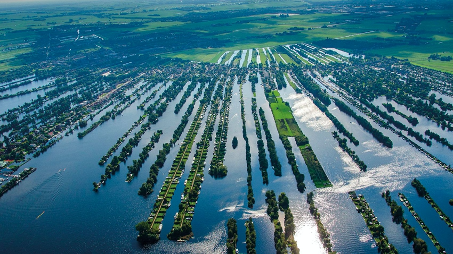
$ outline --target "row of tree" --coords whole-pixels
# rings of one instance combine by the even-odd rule
[[[120,146],[126,139],[129,134],[139,125],[146,119],[146,115],[142,115],[139,119],[138,121],[134,122],[134,123],[117,141],[107,152],[100,160],[98,163],[100,165],[104,165],[107,160]],[[144,133],[150,126],[149,122],[147,123],[142,125],[141,129],[144,130],[140,133]],[[129,142],[135,142],[130,139]]]
[[[366,224],[371,234],[375,240],[378,247],[378,252],[384,254],[397,254],[398,252],[395,247],[395,246],[389,243],[388,238],[385,234],[385,230],[383,226],[379,222],[373,211],[369,206],[363,195],[356,195],[354,191],[350,191],[349,194],[352,200],[356,207],[358,213],[360,213]]]
[[[238,238],[237,227],[237,223],[235,219],[234,218],[230,218],[227,223],[227,244],[226,242],[227,248],[227,253],[230,254],[237,254],[236,249]]]
[[[417,233],[415,229],[410,225],[408,223],[407,219],[404,219],[402,207],[397,204],[395,200],[392,200],[389,189],[388,191],[382,193],[382,197],[386,200],[387,205],[391,208],[392,220],[394,222],[397,224],[400,224],[404,231],[404,235],[406,236],[408,243],[413,242],[413,249],[414,253],[418,254],[423,253],[428,253],[427,246],[426,242],[423,239],[417,238]]]
[[[335,99],[334,98],[335,105],[343,112],[353,117],[363,128],[371,133],[375,139],[381,143],[385,146],[391,148],[393,147],[393,143],[390,138],[386,136],[381,132],[377,129],[374,128],[366,119],[361,116],[357,114],[343,102],[341,100]]]
[[[411,183],[412,186],[416,189],[417,193],[420,197],[423,197],[428,194],[428,193],[425,188],[418,179],[414,178],[412,182]]]
[[[263,129],[264,130],[267,143],[267,145],[270,157],[271,164],[274,171],[274,175],[279,176],[283,175],[282,174],[281,169],[281,164],[278,158],[274,141],[273,140],[270,130],[269,130],[267,121],[264,112],[264,111],[260,106],[259,113]]]
[[[196,150],[193,163],[190,170],[188,179],[184,183],[183,197],[178,207],[179,209],[175,218],[172,229],[167,236],[170,240],[188,239],[193,235],[191,221],[193,214],[200,192],[204,174],[203,171],[210,143],[219,110],[220,102],[222,99],[223,91],[224,87],[222,82],[218,82],[217,87],[211,100],[211,107],[207,117],[206,124],[200,140],[196,145]],[[180,171],[185,166],[182,163],[177,166],[173,163],[172,170]],[[177,188],[170,185],[171,183],[165,188],[174,190]],[[172,194],[167,194],[164,198],[172,197]]]
[[[352,133],[347,130],[344,126],[335,116],[330,113],[328,109],[325,105],[321,103],[321,101],[316,98],[313,101],[313,102],[332,122],[338,130],[341,133],[347,137],[351,143],[352,143],[356,146],[360,145],[359,144],[359,141],[354,137]]]
[[[285,193],[283,192],[279,195],[278,200],[279,209],[285,214],[284,221],[285,230],[284,235],[285,233],[285,239],[288,246],[291,250],[291,253],[296,254],[300,253],[300,251],[294,238],[295,230],[294,217],[289,206],[289,200]]]
[[[430,139],[434,139],[435,140],[443,145],[447,146],[450,150],[453,150],[453,144],[450,144],[446,138],[440,137],[440,135],[436,133],[429,130],[426,130],[425,133]]]
[[[250,216],[249,220],[247,220],[245,224],[246,228],[246,244],[247,254],[256,254],[256,248],[255,250],[256,244],[256,233],[252,218]]]
[[[311,78],[304,74],[302,70],[298,68],[294,68],[293,71],[300,83],[303,87],[317,98],[324,104],[328,107],[331,103],[331,101],[329,95],[316,84],[311,80]]]
[[[2,186],[1,185],[0,192],[0,197],[1,197],[7,192],[16,186],[22,181],[26,178],[32,173],[36,171],[36,168],[27,168],[25,169],[21,173],[20,172],[18,177],[14,177],[9,181]]]
[[[243,139],[245,140],[246,156],[247,181],[247,193],[248,207],[252,209],[255,202],[252,185],[252,176],[251,171],[252,173],[251,160],[251,150],[249,142],[247,135],[245,112],[243,93],[243,86],[241,83],[240,88],[240,97],[241,111],[242,127],[242,131]]]
[[[229,116],[229,109],[231,102],[232,92],[233,86],[232,81],[228,81],[228,83],[225,89],[225,94],[223,100],[222,106],[220,110],[218,126],[216,133],[214,145],[215,146],[214,151],[213,157],[211,161],[210,166],[211,170],[209,172],[210,175],[216,178],[222,178],[226,176],[228,171],[226,166],[223,164],[224,158],[226,154],[226,143],[228,134]]]
[[[155,184],[157,181],[157,176],[159,172],[159,169],[162,168],[166,160],[166,156],[169,154],[170,150],[171,147],[169,143],[164,143],[162,148],[159,152],[157,156],[156,160],[151,166],[149,171],[149,175],[146,181],[142,185],[139,189],[138,194],[138,195],[145,196],[145,197],[149,195],[153,192],[153,188]]]
[[[155,146],[155,144],[159,142],[160,137],[163,133],[162,130],[159,130],[155,132],[151,138],[150,142],[145,146],[143,147],[138,159],[137,160],[133,160],[133,164],[129,166],[128,167],[128,175],[126,181],[129,182],[137,175],[146,159],[149,157],[149,153]]]
[[[336,131],[332,132],[333,137],[337,140],[340,147],[340,148],[350,156],[360,169],[360,170],[365,172],[367,168],[367,165],[363,162],[355,152],[347,146],[347,140],[345,137],[344,139],[340,137]]]
[[[390,113],[394,112],[407,120],[412,126],[416,126],[419,122],[417,118],[416,117],[408,116],[395,108],[391,103],[385,103],[381,104],[386,108],[386,110]]]
[[[258,155],[260,167],[260,171],[262,172],[263,184],[268,184],[268,174],[267,170],[269,165],[268,166],[268,161],[266,157],[266,152],[264,142],[262,139],[261,128],[261,126],[258,115],[257,110],[256,98],[252,98],[252,103],[251,107],[252,111],[252,114],[254,118],[255,126],[255,132],[258,139],[257,141]]]
[[[279,217],[278,211],[279,211],[278,205],[275,193],[273,190],[268,190],[266,193],[266,198],[265,200],[268,205],[267,209],[267,213],[274,225],[274,243],[276,251],[279,254],[287,253],[286,250],[287,243],[286,242],[282,227],[278,219]]]
[[[205,87],[206,86],[202,86],[194,96],[194,98],[191,104],[189,104],[184,115],[182,116],[181,121],[177,128],[175,130],[173,134],[172,138],[170,142],[172,145],[175,144],[182,134],[189,120],[189,118],[193,111],[196,102],[201,95]]]
[[[394,117],[383,111],[377,106],[376,106],[369,102],[363,99],[360,99],[361,102],[384,119],[388,121],[388,122],[392,124],[399,129],[403,130],[408,132],[408,135],[413,137],[418,141],[424,143],[426,143],[427,147],[432,145],[432,143],[428,138],[424,138],[422,134],[416,131],[409,127],[409,128],[399,121],[394,119]],[[390,108],[389,106],[386,107]],[[417,122],[418,124],[418,119]]]
[[[304,192],[306,187],[304,181],[305,177],[304,174],[300,173],[299,169],[298,168],[294,153],[293,153],[291,144],[287,136],[279,135],[280,140],[281,140],[286,152],[286,156],[288,161],[288,163],[291,167],[293,173],[295,177],[297,185],[297,188],[300,193]]]
[[[205,111],[211,100],[211,97],[215,86],[208,86],[201,101],[200,105],[188,132],[187,136],[182,144],[174,161],[171,169],[168,174],[169,180],[166,181],[162,187],[159,194],[161,198],[156,200],[154,204],[152,213],[153,219],[147,221],[152,232],[151,233],[150,243],[156,243],[160,238],[160,229],[155,231],[152,227],[157,228],[161,225],[162,221],[156,221],[157,217],[163,218],[165,216],[171,200],[167,199],[168,195],[173,196],[173,191],[170,195],[169,192],[170,188],[174,190],[177,186],[173,186],[173,180],[177,180],[178,178],[177,174],[181,174],[185,164],[187,159],[186,153],[191,150],[195,137],[201,125],[200,122]],[[183,220],[182,225],[174,226],[171,231],[167,236],[170,239],[180,239],[180,237],[190,235],[192,231],[190,220]],[[158,157],[155,163],[157,167],[152,167],[150,170],[150,176],[165,164],[166,157]],[[165,143],[164,147],[168,152],[164,151],[165,155],[168,154],[172,145],[171,143]],[[149,178],[142,186],[143,188],[152,179],[150,187],[152,187],[155,183],[154,178]],[[137,238],[138,241],[143,241],[140,238],[141,234]],[[191,194],[190,198],[197,197]],[[181,202],[180,206],[185,206]],[[198,191],[193,188],[194,192]]]
[[[185,103],[187,99],[191,94],[193,91],[197,86],[197,81],[195,80],[196,81],[192,81],[188,86],[183,95],[178,103],[175,107],[174,112],[176,114],[178,114],[180,110]]]

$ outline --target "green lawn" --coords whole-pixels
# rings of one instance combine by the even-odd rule
[[[271,108],[274,115],[275,119],[289,119],[293,118],[292,112],[290,107],[283,102],[281,98],[277,98],[277,102],[271,104]]]
[[[263,49],[260,48],[259,50],[260,52],[260,57],[261,63],[263,66],[267,66],[267,60],[266,62],[267,58],[266,55],[264,55]]]

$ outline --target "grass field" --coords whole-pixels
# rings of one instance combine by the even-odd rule
[[[274,56],[278,64],[284,64],[285,63],[282,59],[278,54],[279,53],[274,53]]]
[[[115,39],[121,34],[133,33],[146,36],[159,32],[164,33],[190,32],[192,36],[217,41],[218,45],[213,44],[206,47],[195,46],[162,53],[163,56],[205,62],[216,62],[223,52],[241,49],[259,49],[281,45],[301,43],[314,43],[330,38],[347,41],[352,45],[356,42],[362,43],[364,49],[336,47],[349,52],[359,50],[363,53],[370,53],[407,59],[417,65],[447,72],[453,73],[453,62],[428,61],[428,55],[435,53],[447,56],[453,54],[453,23],[451,19],[451,10],[430,8],[422,10],[409,9],[405,10],[388,8],[382,15],[372,15],[360,12],[348,12],[336,13],[336,9],[332,7],[331,12],[312,12],[300,13],[310,6],[303,2],[285,0],[281,1],[234,3],[223,2],[207,5],[169,3],[156,5],[155,1],[149,1],[138,6],[132,3],[78,4],[77,9],[73,9],[70,5],[54,8],[47,6],[41,11],[31,8],[4,10],[0,22],[0,47],[14,47],[25,42],[33,42],[39,40],[40,32],[60,26],[74,27],[83,29],[86,25],[99,25],[101,29],[85,33],[94,33],[106,39]],[[273,8],[268,11],[234,16],[214,16],[195,21],[180,21],[179,18],[192,14],[204,14],[250,10],[263,10],[263,8]],[[28,53],[34,49],[31,45],[14,53],[10,51],[0,56],[0,68],[17,65],[8,63],[16,60],[23,53]],[[413,18],[420,22],[415,29],[416,41],[403,31],[396,31],[397,24],[403,20]],[[112,25],[126,24],[132,22],[139,23],[133,29]],[[260,57],[263,65],[267,65],[265,59],[274,60],[261,52]],[[289,63],[294,62],[283,53],[282,58]],[[279,17],[279,13],[288,12],[292,15]],[[277,62],[282,62],[278,55],[274,54]],[[255,52],[251,62],[256,62]],[[229,60],[227,55],[223,61]]]
[[[453,40],[443,42],[437,42],[437,46],[435,43],[428,45],[422,49],[417,46],[400,46],[383,49],[375,50],[370,52],[382,55],[388,55],[397,57],[403,59],[407,59],[413,64],[428,68],[439,70],[444,72],[453,73],[453,61],[428,60],[428,57],[432,54],[437,53],[443,56],[453,56]]]
[[[283,59],[289,64],[291,63],[293,64],[297,64],[286,54],[280,54]]]
[[[234,53],[234,51],[231,51],[227,53],[222,60],[221,64],[225,64],[231,57]]]
[[[279,96],[277,99],[276,97],[276,102],[271,104],[271,108],[273,112],[275,119],[289,119],[293,118],[291,108],[283,102],[281,98]]]
[[[277,90],[271,92],[268,96],[268,100],[270,103],[272,112],[279,134],[284,136],[291,137],[297,137],[307,140],[307,144],[298,147],[300,150],[308,169],[310,175],[316,187],[319,188],[330,187],[332,185],[324,171],[315,154],[308,142],[308,140],[299,127],[297,123],[292,114],[291,108],[283,101]]]

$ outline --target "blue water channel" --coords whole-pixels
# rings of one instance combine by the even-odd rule
[[[94,181],[98,181],[105,168],[98,165],[98,161],[116,141],[144,113],[136,107],[153,91],[145,94],[114,120],[107,121],[82,139],[77,139],[77,132],[64,138],[45,153],[27,163],[25,167],[37,166],[38,170],[0,199],[0,236],[3,241],[2,252],[9,253],[80,253],[92,252],[125,253],[226,253],[226,221],[232,217],[238,221],[238,248],[240,253],[246,253],[244,222],[252,216],[257,233],[257,253],[275,253],[273,236],[274,226],[266,214],[265,191],[272,189],[278,196],[282,191],[288,195],[296,227],[295,240],[303,253],[326,253],[319,239],[315,221],[309,212],[305,194],[297,191],[295,178],[288,163],[259,77],[259,83],[256,87],[257,106],[264,110],[282,167],[282,177],[274,176],[272,168],[268,168],[269,184],[264,186],[259,168],[254,120],[251,111],[252,94],[250,81],[243,84],[247,131],[252,153],[252,186],[256,202],[253,209],[247,208],[247,172],[240,106],[239,83],[235,79],[230,109],[227,148],[224,164],[228,167],[228,175],[222,179],[213,179],[207,172],[212,156],[213,140],[210,145],[205,171],[205,176],[192,223],[194,238],[184,244],[167,240],[166,235],[171,229],[183,189],[183,183],[189,174],[195,147],[187,161],[185,170],[163,222],[161,241],[154,246],[141,246],[136,240],[137,232],[134,227],[138,222],[147,220],[163,182],[179,149],[179,142],[172,148],[164,166],[159,173],[153,194],[146,198],[137,195],[137,191],[148,176],[148,171],[163,143],[168,142],[197,89],[192,94],[177,115],[172,112],[182,96],[182,91],[168,106],[166,111],[155,125],[146,133],[125,164],[96,192],[92,191]],[[330,133],[336,129],[328,118],[316,107],[306,95],[297,95],[290,86],[281,90],[282,99],[289,103],[300,127],[309,139],[312,147],[334,187],[316,190],[294,139],[290,139],[300,172],[305,175],[307,190],[315,192],[315,203],[321,215],[321,220],[331,235],[333,250],[342,253],[377,253],[377,248],[361,215],[357,213],[347,192],[353,190],[359,194],[363,194],[383,226],[390,242],[402,253],[412,253],[412,245],[407,243],[400,226],[392,222],[389,208],[380,194],[388,188],[396,201],[398,192],[405,194],[421,217],[448,253],[453,253],[453,234],[425,199],[418,197],[410,182],[415,176],[421,181],[445,213],[453,218],[453,212],[447,201],[453,197],[453,175],[448,173],[390,131],[382,130],[394,143],[394,149],[385,148],[351,118],[340,111],[333,104],[328,108],[360,142],[360,146],[349,145],[368,166],[368,172],[362,172],[340,148]],[[164,130],[160,141],[150,153],[138,176],[131,183],[126,183],[127,166],[132,163],[157,129]],[[434,246],[409,212],[403,207],[405,217],[416,230],[419,237],[426,241],[430,252],[436,253]],[[184,138],[198,106],[198,101],[180,140]],[[235,135],[240,143],[236,149],[232,149],[231,142]],[[194,142],[199,142],[204,127],[203,123]],[[0,104],[0,111],[4,111],[6,106],[11,104]],[[444,149],[434,154],[441,158]],[[16,99],[12,98],[4,101],[13,103]],[[20,100],[19,105],[26,101],[25,97]],[[280,213],[280,220],[282,224],[284,215]],[[37,96],[31,93],[29,100]],[[120,154],[121,146],[114,155]],[[138,126],[130,135],[138,131]],[[444,155],[446,160],[452,156]]]

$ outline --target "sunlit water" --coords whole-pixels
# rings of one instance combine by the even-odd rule
[[[326,253],[319,239],[315,221],[310,215],[306,201],[306,193],[300,194],[296,188],[296,182],[289,166],[261,85],[257,85],[257,103],[265,112],[282,167],[282,177],[273,176],[272,167],[268,169],[269,185],[263,185],[257,155],[255,127],[251,110],[251,85],[247,82],[244,86],[244,96],[248,136],[252,152],[252,184],[256,202],[253,209],[247,208],[247,175],[245,159],[245,142],[242,136],[242,125],[239,100],[239,85],[235,84],[233,89],[225,164],[228,168],[228,175],[223,179],[210,178],[205,168],[205,180],[202,186],[193,222],[194,238],[184,244],[167,240],[166,235],[170,230],[179,204],[179,196],[183,189],[183,180],[178,186],[164,221],[160,242],[152,246],[140,246],[136,240],[135,224],[146,219],[151,211],[158,192],[179,149],[178,145],[172,149],[154,187],[155,192],[146,199],[137,195],[138,189],[148,176],[148,171],[163,143],[169,140],[192,98],[188,99],[178,115],[173,114],[173,110],[182,93],[170,104],[159,122],[146,133],[132,155],[116,174],[96,193],[92,191],[92,181],[98,181],[105,168],[96,164],[102,156],[143,112],[136,108],[149,93],[133,104],[120,116],[101,125],[80,141],[76,134],[66,137],[38,158],[32,160],[25,166],[34,166],[39,169],[18,186],[0,199],[0,221],[2,229],[0,236],[8,241],[1,249],[6,253],[28,253],[32,250],[37,253],[87,252],[132,253],[226,253],[226,221],[233,216],[238,222],[238,250],[245,254],[245,222],[249,217],[253,218],[257,232],[257,253],[275,253],[273,237],[273,225],[266,214],[265,191],[271,189],[278,195],[284,191],[289,198],[291,209],[295,219],[296,231],[295,240],[303,253]],[[343,253],[377,253],[377,248],[364,221],[347,194],[352,189],[364,195],[385,229],[390,242],[396,246],[400,253],[412,253],[412,246],[407,243],[400,227],[391,221],[390,210],[380,196],[381,192],[387,189],[392,190],[392,198],[397,199],[397,192],[404,192],[422,218],[449,253],[453,252],[453,233],[438,217],[427,201],[417,196],[409,182],[415,177],[419,178],[442,209],[452,218],[453,213],[447,201],[453,197],[452,189],[453,177],[390,131],[382,130],[394,143],[394,149],[384,148],[365,131],[354,120],[331,105],[329,109],[361,143],[358,147],[348,144],[368,166],[368,172],[361,172],[348,155],[341,150],[330,133],[336,129],[328,118],[305,95],[296,95],[290,87],[281,91],[282,98],[290,104],[296,119],[303,132],[309,137],[310,143],[334,187],[315,190],[303,159],[295,144],[294,139],[290,139],[300,172],[305,174],[307,191],[315,191],[315,203],[321,215],[321,220],[331,235],[333,250]],[[137,178],[130,183],[125,183],[127,168],[149,141],[150,136],[158,129],[162,129],[164,133],[142,168]],[[429,251],[436,253],[435,248],[407,210],[403,208],[410,224],[416,228],[419,237],[427,242]],[[189,157],[182,180],[187,178],[193,156],[193,152]],[[235,135],[240,143],[236,149],[231,149],[231,140]],[[187,133],[190,123],[185,129],[181,139]],[[212,155],[206,160],[208,166]],[[198,101],[193,112],[199,107]],[[195,143],[201,138],[198,134]]]

